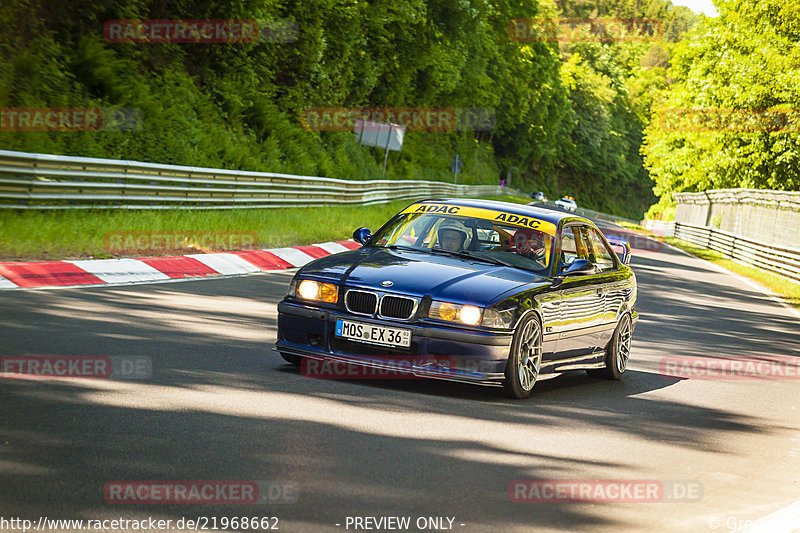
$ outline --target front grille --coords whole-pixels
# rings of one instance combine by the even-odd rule
[[[413,312],[416,301],[412,299],[403,297],[391,296],[386,295],[382,298],[380,306],[380,315],[384,317],[391,318],[406,319],[410,318]]]
[[[378,296],[374,293],[355,290],[351,290],[347,292],[345,301],[347,309],[351,312],[360,314],[373,315],[377,311]]]

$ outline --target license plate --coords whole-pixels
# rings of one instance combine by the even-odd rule
[[[338,319],[336,323],[336,336],[359,342],[394,347],[401,347],[408,348],[411,344],[411,330],[407,329],[394,328],[357,322],[353,322],[348,320]]]

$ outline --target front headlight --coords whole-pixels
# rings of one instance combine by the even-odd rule
[[[338,300],[338,288],[335,284],[317,282],[312,280],[302,280],[297,284],[294,296],[306,300],[317,301],[336,304]]]
[[[428,317],[435,319],[447,321],[457,321],[469,325],[476,325],[480,323],[482,314],[482,310],[478,307],[467,305],[463,305],[446,302],[437,301],[433,301],[431,305]]]

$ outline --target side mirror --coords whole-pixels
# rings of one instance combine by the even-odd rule
[[[623,264],[627,265],[630,263],[631,255],[631,247],[627,239],[615,236],[606,236],[609,242],[612,246]],[[620,251],[617,251],[616,248],[620,248]]]
[[[362,227],[355,230],[353,234],[353,239],[357,242],[363,245],[372,237],[372,235],[369,229],[365,227]]]
[[[590,274],[594,272],[595,268],[593,264],[589,260],[583,259],[575,259],[572,263],[568,264],[560,273],[561,276],[574,275],[579,275]]]

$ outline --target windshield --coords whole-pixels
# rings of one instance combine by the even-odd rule
[[[420,210],[419,206],[411,206],[396,217],[376,234],[369,244],[373,247],[402,247],[431,253],[448,252],[481,260],[497,262],[543,274],[550,270],[554,226],[538,219],[488,210],[462,208],[437,211]]]

